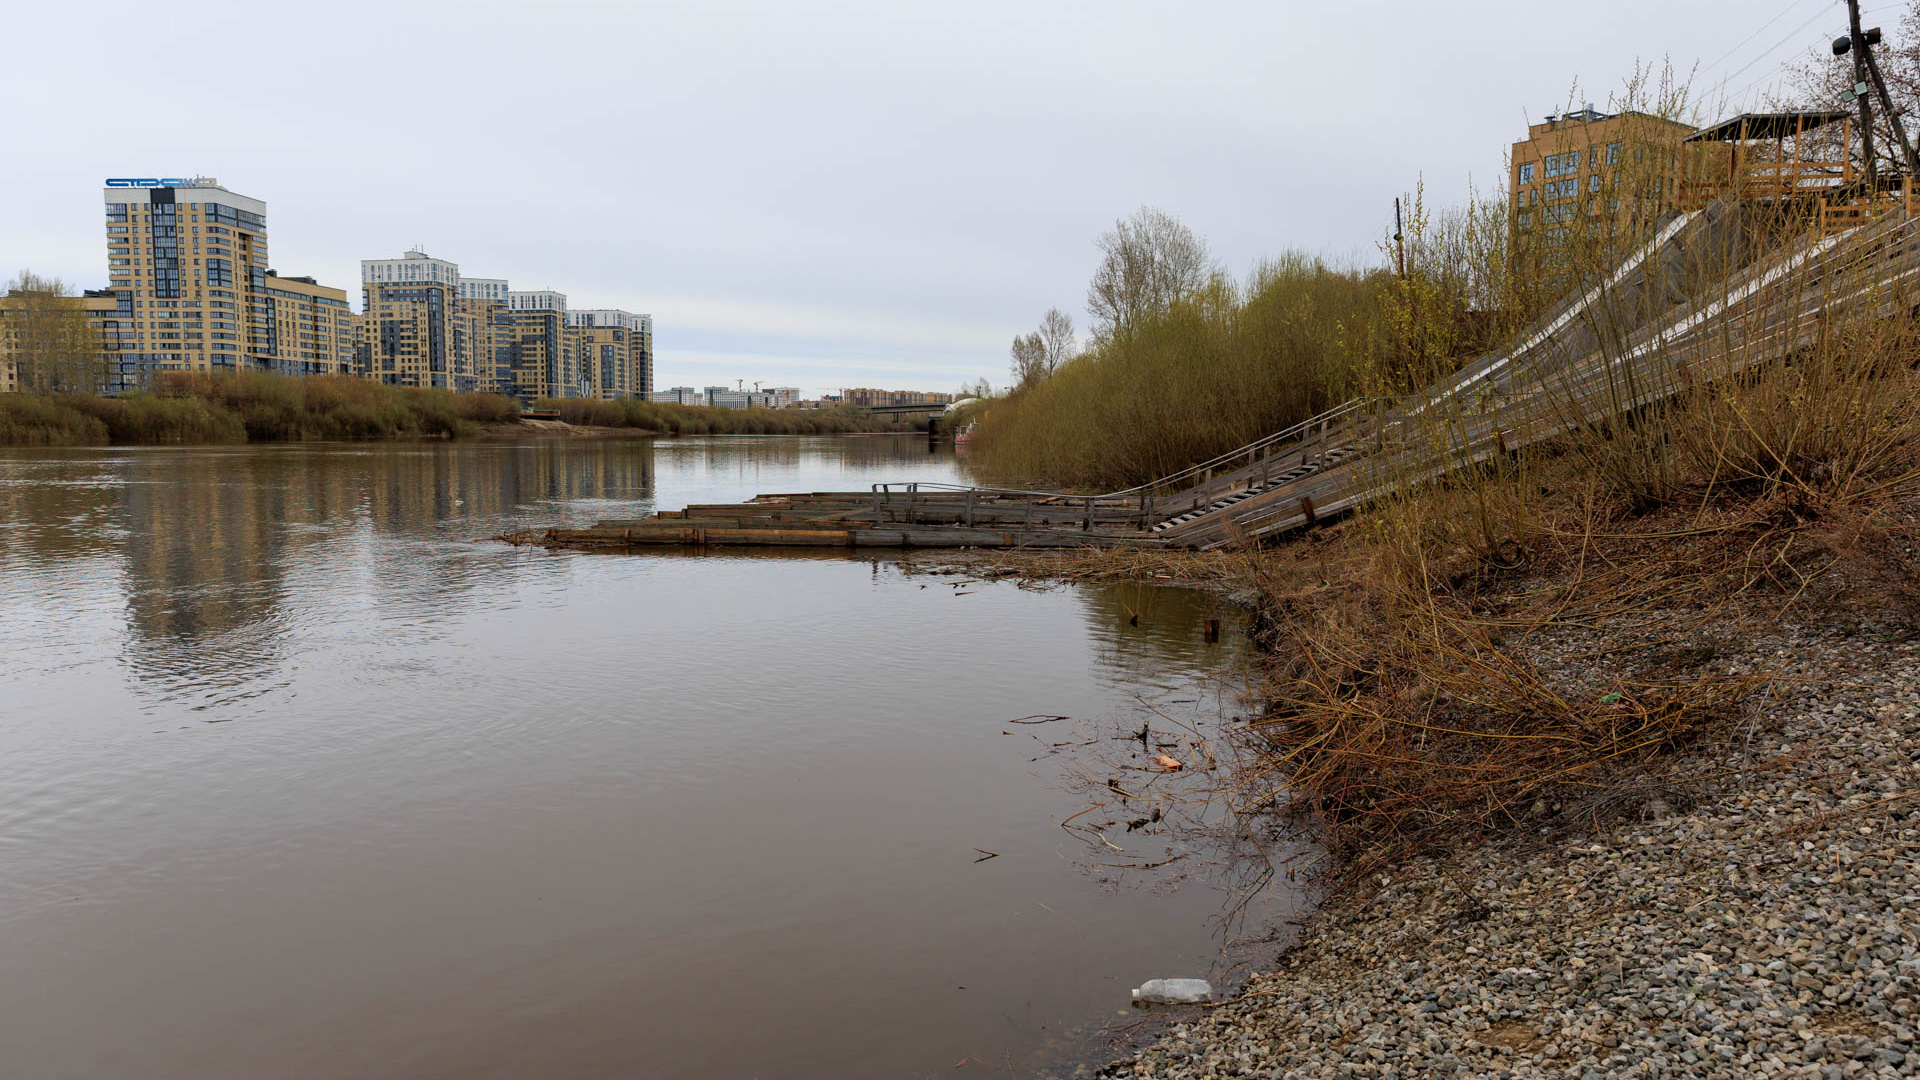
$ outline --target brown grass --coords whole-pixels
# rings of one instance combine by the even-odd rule
[[[1347,526],[1344,577],[1313,579],[1278,552],[1256,564],[1264,598],[1270,707],[1255,727],[1266,748],[1260,767],[1245,780],[1248,806],[1272,804],[1317,824],[1334,850],[1360,867],[1505,833],[1586,825],[1670,784],[1679,751],[1716,743],[1752,716],[1772,673],[1716,664],[1720,648],[1796,610],[1810,618],[1824,608],[1920,626],[1920,561],[1913,556],[1915,494],[1920,476],[1920,385],[1909,328],[1898,321],[1858,334],[1840,334],[1776,368],[1698,390],[1618,431],[1589,431],[1390,498]]]

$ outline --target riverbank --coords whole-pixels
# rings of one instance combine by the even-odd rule
[[[1772,671],[1777,691],[1735,740],[1688,760],[1659,788],[1644,790],[1632,814],[1592,831],[1539,839],[1519,829],[1506,843],[1412,861],[1352,885],[1307,923],[1303,941],[1229,1004],[1195,1012],[1159,1042],[1103,1069],[1101,1075],[1182,1078],[1241,1076],[1914,1076],[1920,917],[1920,775],[1911,752],[1920,733],[1920,654],[1909,629],[1862,618],[1775,627],[1715,647],[1728,671]]]
[[[868,415],[850,407],[806,410],[780,409],[733,409],[660,403],[631,398],[614,400],[582,399],[541,400],[535,403],[535,409],[556,413],[561,421],[580,427],[635,430],[675,435],[744,434],[754,435],[812,435],[866,433],[911,433],[916,427]],[[927,426],[922,421],[916,429],[925,432]]]
[[[448,391],[391,386],[374,380],[334,376],[289,377],[257,372],[220,373],[176,372],[157,375],[153,392],[120,396],[0,394],[0,445],[43,446],[221,444],[329,439],[442,439],[474,437],[487,425],[514,423],[520,410],[511,399],[489,394],[455,394]]]
[[[708,434],[807,435],[906,431],[911,429],[846,410],[748,410],[659,404],[633,399],[610,401],[582,399],[538,403],[559,414],[559,421],[527,419],[513,399],[497,395],[393,386],[374,380],[334,376],[288,377],[256,372],[234,373],[167,373],[157,377],[153,392],[116,396],[0,394],[0,446],[178,445],[349,439],[415,440],[520,437],[542,435],[594,438]]]
[[[1398,598],[1389,515],[1360,516],[1265,550],[1234,553],[982,553],[957,562],[970,576],[1076,581],[1131,580],[1206,587],[1255,606],[1263,713],[1247,730],[1257,768],[1233,779],[1243,806],[1271,806],[1248,825],[1302,831],[1325,841],[1332,858],[1315,869],[1326,898],[1294,948],[1278,957],[1229,1005],[1181,1012],[1158,1040],[1103,1070],[1110,1076],[1589,1076],[1909,1075],[1920,979],[1919,773],[1911,752],[1920,722],[1920,500],[1908,493],[1828,506],[1750,498],[1615,518],[1579,530],[1547,499],[1529,545],[1493,566],[1464,556],[1434,570],[1427,599]]]

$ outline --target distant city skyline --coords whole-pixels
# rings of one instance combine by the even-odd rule
[[[1571,34],[1543,35],[1504,4],[1385,4],[1340,8],[1217,2],[1187,4],[1027,2],[949,6],[851,2],[825,12],[769,3],[666,3],[630,9],[558,1],[530,20],[448,5],[340,3],[319,21],[300,11],[191,0],[164,11],[112,0],[82,8],[41,5],[13,15],[9,31],[37,46],[14,57],[0,275],[30,268],[87,289],[108,284],[99,254],[98,187],[105,176],[208,174],[271,205],[276,267],[357,293],[359,260],[417,247],[481,268],[510,267],[515,288],[565,291],[572,307],[647,310],[657,321],[657,385],[794,384],[810,394],[863,384],[946,391],[977,378],[1007,383],[1007,343],[1057,304],[1085,330],[1083,299],[1099,233],[1144,204],[1187,222],[1235,275],[1292,248],[1372,264],[1397,196],[1424,180],[1430,207],[1504,190],[1503,150],[1547,112],[1607,98],[1636,65],[1667,57],[1726,113],[1748,106],[1844,23],[1844,8],[1803,4],[1743,43],[1755,12],[1731,0],[1682,5],[1625,0]],[[209,20],[243,20],[261,84],[184,73],[157,91],[137,64],[112,63],[98,48],[103,24],[157,56],[203,47]],[[380,90],[419,84],[447,97],[430,122],[383,111]]]

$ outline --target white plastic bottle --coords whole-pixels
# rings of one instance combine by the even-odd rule
[[[1171,979],[1151,979],[1132,992],[1133,1001],[1139,1004],[1158,1003],[1165,1004],[1174,1003],[1183,1004],[1203,1002],[1210,998],[1212,991],[1210,984],[1202,979],[1175,978]]]

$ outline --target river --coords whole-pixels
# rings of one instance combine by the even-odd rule
[[[587,522],[772,491],[854,489],[880,479],[956,480],[960,465],[913,436],[0,450],[0,1053],[16,1078],[843,1077],[1018,1075],[1099,1054],[1098,1028],[1123,1022],[1130,985],[1214,969],[1229,893],[1199,857],[1150,872],[1125,868],[1182,853],[1178,837],[1108,828],[1118,854],[1058,824],[1090,803],[1085,782],[1128,756],[1111,730],[1216,725],[1239,705],[1221,678],[1238,649],[1234,612],[1204,593],[1163,588],[1075,586],[1046,590],[909,573],[893,558],[561,554],[476,540],[528,525]],[[1201,634],[1209,618],[1230,620],[1218,644]]]

